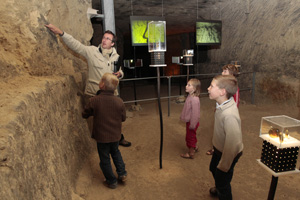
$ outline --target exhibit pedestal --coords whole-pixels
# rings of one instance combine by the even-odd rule
[[[300,142],[297,138],[300,132],[300,121],[284,115],[274,116],[262,117],[260,131],[260,136],[263,140],[261,159],[257,160],[260,166],[272,174],[272,179],[270,187],[268,196],[268,200],[273,200],[275,195],[276,190],[279,176],[284,175],[299,173],[299,170],[296,168],[299,151]]]

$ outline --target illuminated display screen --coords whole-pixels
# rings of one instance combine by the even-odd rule
[[[221,45],[222,35],[222,23],[221,21],[213,20],[206,20],[204,21],[200,21],[196,22],[196,44],[199,45]]]
[[[149,16],[130,16],[130,20],[131,30],[132,46],[148,46],[148,23],[152,21],[165,21],[165,18],[163,17]]]

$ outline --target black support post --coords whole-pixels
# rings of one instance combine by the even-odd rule
[[[278,181],[278,177],[276,177],[272,176],[272,179],[269,192],[268,196],[268,200],[274,200],[274,198],[275,194]]]

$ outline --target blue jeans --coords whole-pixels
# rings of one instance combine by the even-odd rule
[[[114,164],[116,168],[116,171],[119,177],[122,176],[127,175],[127,173],[125,169],[125,165],[122,158],[121,154],[118,148],[119,146],[119,141],[115,142],[109,143],[97,143],[97,147],[100,160],[100,167],[105,177],[108,184],[112,184],[118,181],[112,170],[112,169],[110,158],[110,154],[111,156]]]
[[[228,172],[224,172],[218,169],[217,166],[222,156],[222,153],[214,148],[214,153],[213,153],[210,165],[210,170],[214,178],[216,187],[218,192],[218,196],[220,200],[232,200],[232,196],[231,187],[230,183],[232,179],[235,165],[240,157],[242,153],[239,153],[233,161],[231,166]]]

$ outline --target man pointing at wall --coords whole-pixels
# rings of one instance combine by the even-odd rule
[[[99,83],[102,76],[106,73],[112,73],[116,75],[119,79],[123,77],[124,74],[121,68],[114,72],[115,62],[119,60],[119,56],[116,51],[114,47],[116,40],[115,34],[108,30],[104,33],[101,44],[98,47],[94,46],[88,46],[84,45],[74,38],[69,34],[63,31],[57,27],[51,24],[47,24],[49,25],[45,25],[49,30],[55,34],[59,35],[67,46],[74,51],[79,54],[83,56],[87,59],[88,65],[88,76],[86,84],[84,93],[88,98],[96,95],[99,88]],[[132,144],[125,140],[123,134],[119,144],[123,146],[129,146]]]

